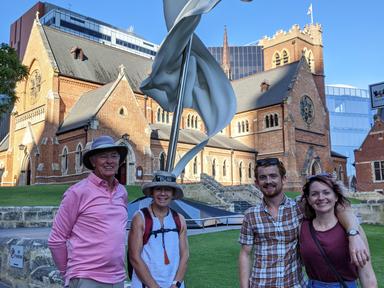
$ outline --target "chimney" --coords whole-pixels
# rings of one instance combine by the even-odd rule
[[[73,57],[75,60],[78,59],[82,61],[84,61],[86,58],[84,54],[83,49],[77,46],[76,46],[72,48],[70,52],[73,56]]]
[[[269,89],[270,85],[267,80],[265,80],[260,84],[261,92],[265,92],[269,90],[267,89]]]

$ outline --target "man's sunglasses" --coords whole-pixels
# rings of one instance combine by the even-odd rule
[[[275,165],[279,165],[280,161],[278,158],[266,158],[264,159],[260,159],[256,161],[256,165],[259,166],[264,166]]]

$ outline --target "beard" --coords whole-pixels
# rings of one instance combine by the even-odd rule
[[[282,192],[282,186],[281,186],[274,184],[266,184],[262,186],[261,189],[260,189],[264,196],[264,197],[269,198],[273,198],[276,196],[280,195]]]

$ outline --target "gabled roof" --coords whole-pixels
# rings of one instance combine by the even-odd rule
[[[126,74],[129,82],[134,92],[140,92],[139,87],[141,83],[147,76],[151,70],[152,60],[126,51],[92,41],[84,38],[69,34],[47,26],[42,26],[46,36],[46,40],[52,53],[60,73],[62,75],[96,83],[105,84],[114,81],[117,77],[119,73],[119,66],[124,65],[126,69]],[[80,48],[83,52],[85,56],[85,60],[75,59],[71,52],[74,47]]]
[[[220,134],[217,134],[208,141],[207,147],[213,147],[227,149],[233,149],[238,151],[253,152],[257,151],[253,148],[249,147],[236,140]],[[180,129],[178,142],[180,143],[197,144],[201,142],[206,138],[206,134],[205,134],[198,130],[190,129]],[[166,140],[168,141],[170,138],[171,129],[171,125],[159,124],[151,124],[150,127],[152,131],[151,135],[151,139]]]
[[[347,159],[348,157],[344,155],[331,150],[331,157],[335,157],[340,158]]]
[[[112,82],[93,90],[83,94],[75,104],[72,108],[67,116],[59,128],[56,134],[61,134],[78,128],[86,126],[91,118],[96,115],[100,107],[108,95],[111,89],[116,82]]]
[[[9,133],[1,140],[0,145],[0,152],[5,151],[7,151],[9,147]]]
[[[292,87],[296,79],[297,72],[302,62],[304,61],[300,60],[277,68],[262,72],[257,73],[247,77],[233,81],[232,84],[234,90],[237,97],[237,113],[274,105],[282,103],[288,96],[289,91]],[[269,90],[262,92],[261,89],[261,85],[264,81],[269,85]]]

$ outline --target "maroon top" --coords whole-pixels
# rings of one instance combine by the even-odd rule
[[[334,227],[326,231],[315,231],[316,236],[333,265],[345,281],[355,281],[358,277],[358,271],[356,266],[350,263],[350,259],[348,245],[348,240],[345,231],[338,221]],[[337,282],[337,278],[334,274],[319,250],[311,235],[309,228],[310,221],[306,220],[301,224],[300,241],[300,252],[307,274],[310,279],[326,282]]]

